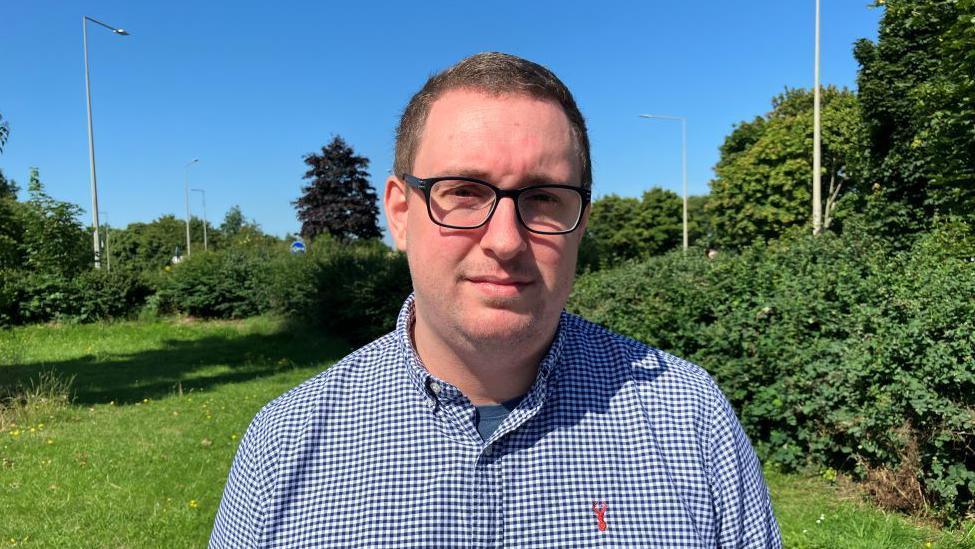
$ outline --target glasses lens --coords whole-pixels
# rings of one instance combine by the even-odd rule
[[[481,225],[490,214],[495,198],[494,190],[481,183],[459,180],[442,180],[434,184],[430,191],[430,208],[431,214],[436,222],[456,227],[475,227]]]
[[[554,187],[539,187],[526,191],[520,195],[518,205],[521,216],[528,228],[534,231],[544,233],[556,233],[570,230],[574,228],[578,221],[582,210],[582,197],[580,193],[573,189]]]

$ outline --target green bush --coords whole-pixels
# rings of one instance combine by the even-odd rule
[[[379,241],[369,241],[346,244],[321,237],[309,245],[309,252],[305,255],[283,257],[275,263],[272,286],[272,306],[275,311],[288,317],[317,324],[354,344],[364,343],[394,329],[397,314],[405,298],[411,290],[408,266],[404,255],[391,250]]]
[[[159,280],[158,299],[161,309],[204,318],[241,318],[267,312],[270,308],[268,285],[271,278],[270,262],[275,249],[248,249],[233,248],[221,251],[196,253],[175,266]]]
[[[580,277],[568,308],[616,330],[689,359],[709,369],[729,397],[764,460],[789,468],[812,466],[843,468],[866,478],[880,470],[912,475],[923,491],[924,502],[970,513],[975,489],[975,451],[975,264],[965,259],[975,256],[972,230],[965,225],[946,223],[906,252],[894,252],[885,242],[850,228],[842,238],[827,234],[819,238],[794,236],[708,261],[699,253],[677,253]]]
[[[76,276],[54,273],[34,273],[24,270],[3,270],[0,285],[0,326],[53,321],[70,322],[88,322],[103,319],[123,318],[139,307],[151,292],[150,286],[136,273],[113,271],[86,271]]]
[[[154,311],[169,311],[209,318],[236,318],[269,312],[297,321],[314,324],[355,344],[364,343],[393,329],[398,311],[411,286],[406,258],[378,241],[345,243],[321,237],[308,245],[308,253],[297,255],[289,253],[286,248],[236,248],[195,255],[175,266],[161,278],[158,296],[150,301]]]

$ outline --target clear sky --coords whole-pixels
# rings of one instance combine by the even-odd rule
[[[590,126],[596,195],[638,196],[652,185],[680,191],[680,124],[639,119],[640,112],[687,116],[690,194],[706,194],[720,145],[735,123],[769,111],[771,98],[786,88],[813,86],[814,0],[576,2],[572,0],[480,2],[286,2],[92,1],[12,0],[0,3],[0,113],[9,121],[11,133],[0,168],[25,188],[29,166],[37,166],[50,195],[90,209],[81,16],[87,15],[132,32],[123,38],[90,23],[88,31],[100,208],[114,227],[171,213],[184,216],[183,185],[185,163],[200,158],[189,172],[190,186],[206,189],[208,218],[216,225],[234,203],[270,233],[280,235],[300,229],[291,202],[298,197],[305,167],[301,159],[339,134],[371,162],[371,180],[380,195],[393,157],[393,130],[404,105],[429,75],[472,53],[489,50],[509,52],[549,66],[569,85]],[[881,9],[868,7],[868,0],[822,0],[822,82],[855,88],[857,65],[851,54],[855,39],[875,39]],[[194,214],[200,214],[200,194],[191,197]]]

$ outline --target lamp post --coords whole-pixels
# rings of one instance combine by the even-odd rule
[[[205,190],[195,188],[190,191],[201,193],[202,197],[203,221],[204,248],[206,252],[208,250],[207,237],[207,221],[205,195]]]
[[[100,215],[104,216],[106,220],[105,227],[105,252],[107,267],[107,271],[111,271],[110,239],[110,222],[108,219],[108,212],[102,211],[101,210]]]
[[[641,114],[640,118],[680,121],[682,130],[682,159],[683,203],[683,249],[685,253],[689,245],[688,222],[688,196],[687,173],[687,140],[686,117],[680,116],[657,115],[651,114]]]
[[[124,29],[116,28],[87,16],[83,16],[83,44],[84,54],[87,115],[90,169],[90,181],[92,200],[92,216],[94,256],[94,268],[100,269],[101,257],[101,251],[99,233],[98,202],[93,133],[92,108],[87,41],[87,22],[89,21],[106,28],[119,35],[124,36],[130,35]]]
[[[190,166],[200,161],[197,159],[193,159],[185,165],[184,189],[186,212],[186,256],[189,257],[191,253],[191,242],[190,229],[191,215],[189,197],[188,175]]]
[[[813,190],[812,194],[813,206],[813,235],[821,234],[823,220],[822,215],[821,192],[821,115],[819,74],[820,70],[820,0],[816,0],[815,5],[814,89],[814,124],[813,147],[813,169],[812,180]]]

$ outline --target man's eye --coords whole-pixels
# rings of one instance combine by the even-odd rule
[[[458,200],[458,199],[471,200],[484,200],[493,199],[493,193],[488,188],[481,185],[474,184],[454,183],[440,183],[435,189],[435,195],[440,198]]]
[[[525,199],[536,204],[541,204],[552,205],[560,203],[562,199],[558,196],[548,192],[541,191],[530,194]]]

